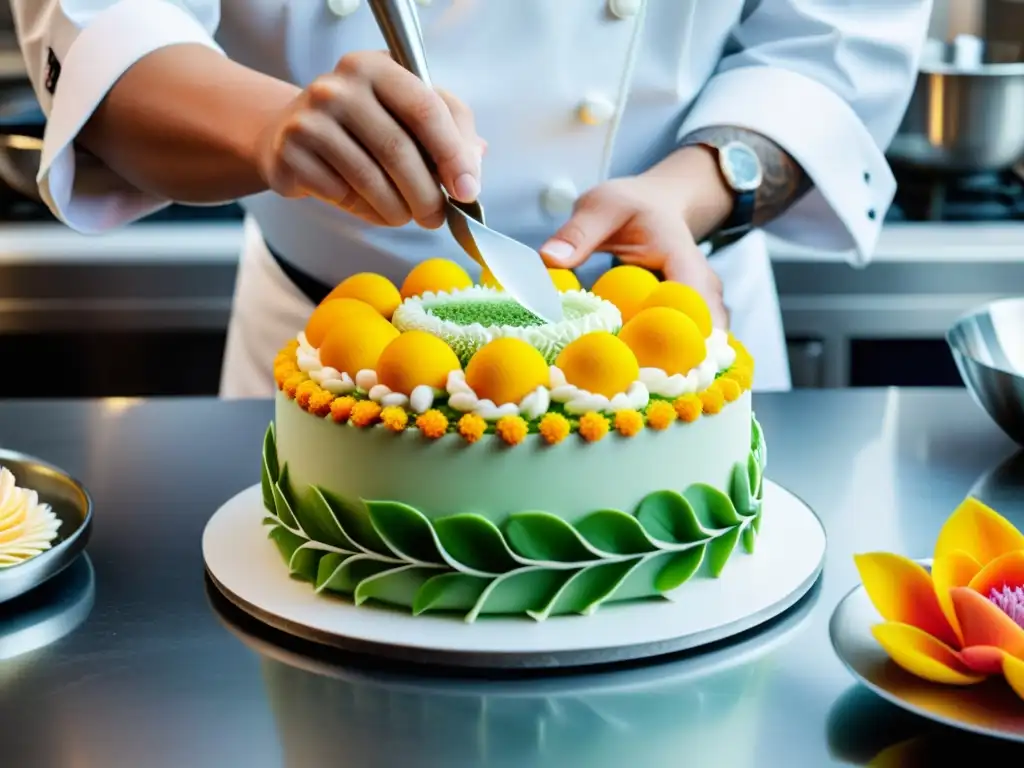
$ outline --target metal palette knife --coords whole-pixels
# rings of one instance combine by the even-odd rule
[[[482,206],[479,202],[462,203],[453,199],[443,190],[447,223],[456,241],[471,258],[489,270],[508,294],[524,307],[546,322],[560,322],[563,317],[561,299],[539,254],[531,248],[487,227]],[[402,66],[431,86],[422,37],[413,0],[370,0],[370,5],[392,57]]]

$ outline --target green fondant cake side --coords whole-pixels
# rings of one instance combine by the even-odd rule
[[[647,492],[631,510],[597,508],[571,518],[536,509],[515,510],[499,519],[467,511],[425,514],[410,504],[387,500],[345,497],[323,486],[294,482],[286,457],[279,452],[273,423],[264,442],[262,481],[270,535],[296,577],[312,583],[316,590],[351,596],[358,605],[370,599],[409,609],[416,614],[431,611],[457,612],[470,622],[482,614],[525,614],[537,620],[560,614],[589,614],[606,602],[668,596],[696,575],[718,577],[739,544],[752,554],[760,527],[766,447],[759,425],[748,410],[743,459],[734,463],[721,488],[703,481]],[[429,455],[434,446],[421,446],[422,455]]]

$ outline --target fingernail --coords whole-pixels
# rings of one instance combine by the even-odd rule
[[[553,260],[561,263],[566,261],[571,258],[575,248],[569,243],[558,239],[547,242],[541,249],[541,252]]]
[[[456,197],[460,200],[466,202],[470,202],[474,200],[478,197],[480,191],[480,187],[479,183],[475,177],[467,172],[455,178],[454,191]]]

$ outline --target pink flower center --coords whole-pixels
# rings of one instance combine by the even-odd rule
[[[1024,589],[1018,587],[1012,588],[1005,585],[1001,591],[992,588],[988,599],[1005,613],[1019,626],[1024,628]]]

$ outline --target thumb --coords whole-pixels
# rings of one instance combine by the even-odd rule
[[[583,197],[577,205],[571,218],[540,248],[540,253],[549,266],[559,268],[575,268],[587,260],[593,253],[625,224],[629,217],[629,212],[626,207],[606,204],[599,198],[591,198]]]

